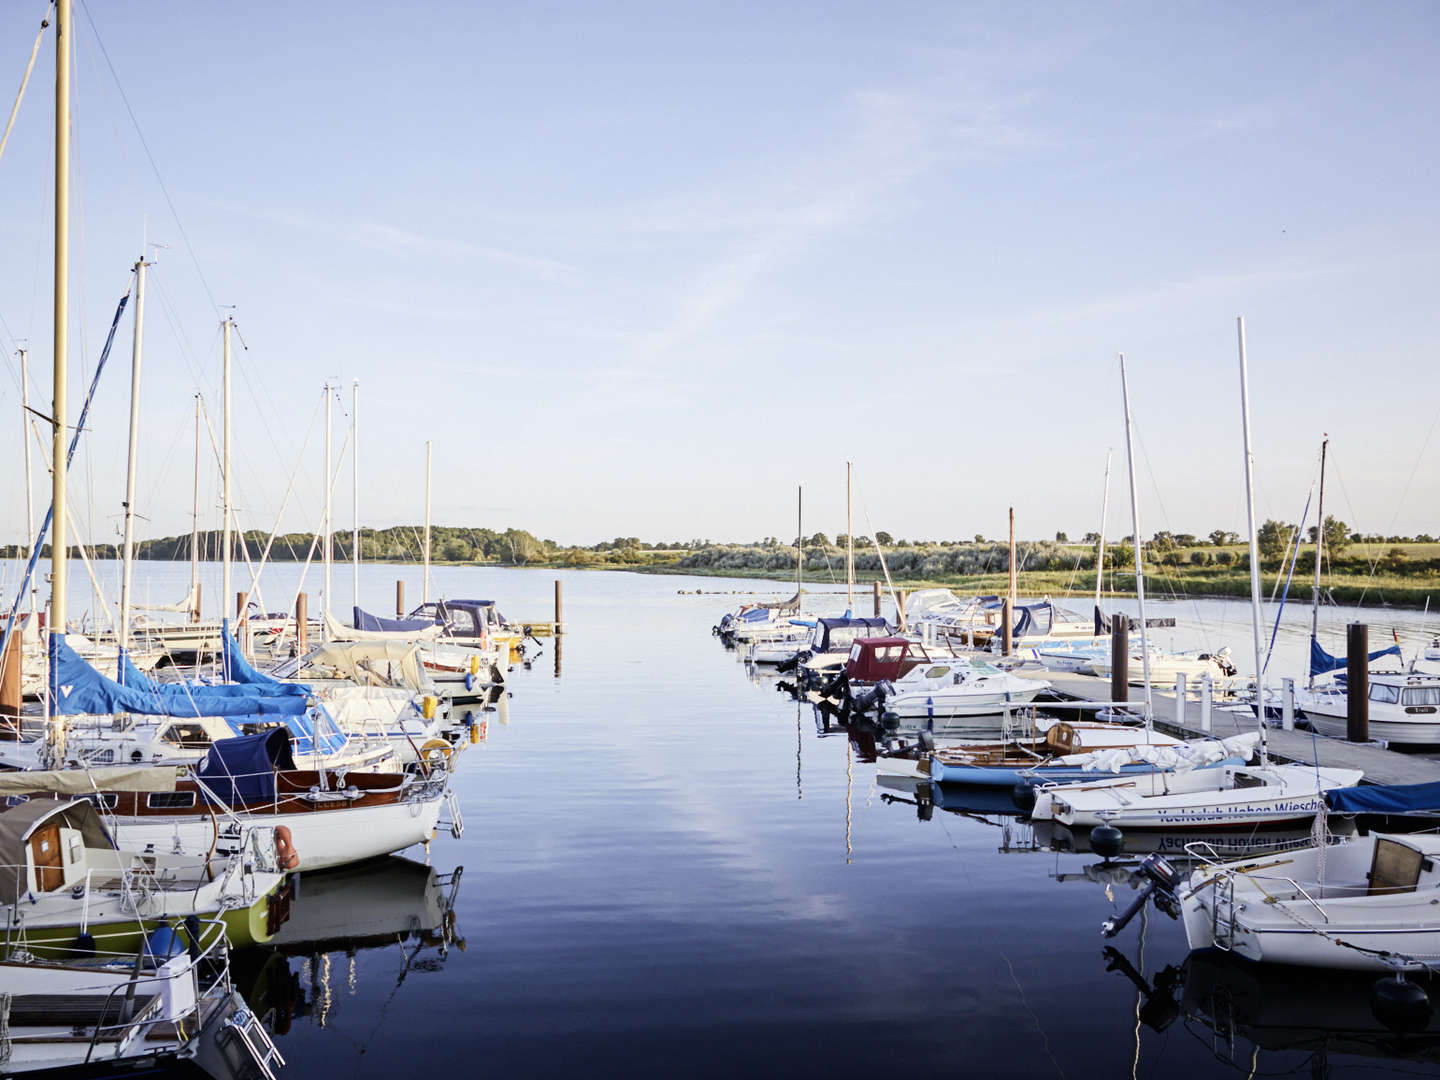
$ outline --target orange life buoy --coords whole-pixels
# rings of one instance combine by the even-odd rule
[[[298,866],[299,858],[293,843],[291,830],[288,826],[280,825],[275,828],[275,844],[278,862],[282,870],[293,870]]]

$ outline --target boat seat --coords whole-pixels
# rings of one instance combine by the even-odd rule
[[[107,998],[103,994],[28,994],[16,995],[11,998],[9,1021],[10,1027],[87,1027],[119,1025],[124,1002],[124,989]],[[160,995],[153,993],[136,992],[131,1017],[140,1017]]]
[[[1388,838],[1377,836],[1371,870],[1368,875],[1369,884],[1368,896],[1413,892],[1416,890],[1425,860],[1423,852]]]

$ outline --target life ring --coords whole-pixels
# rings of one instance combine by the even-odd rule
[[[440,738],[432,738],[420,746],[419,751],[420,760],[427,772],[437,767],[442,768],[447,768],[455,748],[447,741]]]
[[[293,843],[291,829],[283,824],[275,827],[274,837],[277,859],[281,869],[287,871],[297,869],[299,862],[299,857]]]

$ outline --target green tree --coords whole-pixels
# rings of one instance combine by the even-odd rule
[[[1293,527],[1272,519],[1267,519],[1260,527],[1257,533],[1257,541],[1262,560],[1278,558],[1283,554],[1293,533]]]
[[[875,535],[875,539],[878,544],[883,547],[893,546],[895,542],[891,534],[882,530],[878,530]]]
[[[1218,547],[1222,547],[1234,544],[1239,540],[1237,534],[1231,531],[1220,529],[1216,529],[1210,533],[1208,538],[1211,544]]]
[[[473,550],[469,542],[458,537],[446,540],[441,547],[440,556],[443,560],[453,562],[469,562],[473,557]]]
[[[1325,519],[1324,536],[1324,544],[1327,552],[1333,556],[1342,553],[1351,542],[1351,536],[1348,525],[1328,514]],[[1309,539],[1312,544],[1316,542],[1317,526],[1311,526],[1308,531]]]
[[[1068,543],[1068,537],[1065,531],[1057,531],[1055,535],[1055,539],[1057,543]]]

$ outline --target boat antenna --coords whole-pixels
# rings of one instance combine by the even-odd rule
[[[1143,550],[1141,537],[1132,427],[1133,421],[1128,392],[1128,380],[1123,353],[1119,357],[1122,385],[1122,396],[1124,405],[1127,460],[1131,501],[1139,629],[1141,636],[1142,664],[1145,702],[1145,720],[1147,727],[1153,723],[1153,705],[1145,603],[1143,564]],[[1111,657],[1112,668],[1121,662],[1121,658]]]
[[[1261,658],[1262,642],[1260,619],[1261,589],[1258,539],[1255,520],[1254,484],[1253,480],[1254,462],[1248,389],[1248,372],[1244,318],[1240,315],[1237,319],[1237,331],[1240,377],[1243,436],[1251,586],[1253,643],[1256,677],[1257,721],[1260,738],[1260,760],[1262,765],[1268,761],[1265,719],[1264,671]]]

